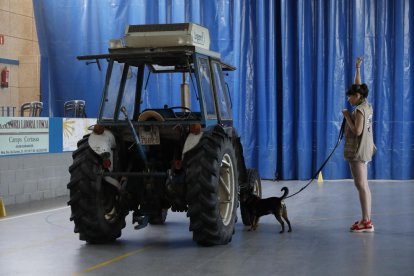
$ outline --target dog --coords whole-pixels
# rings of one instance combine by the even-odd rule
[[[283,219],[287,222],[288,226],[288,232],[292,231],[291,225],[287,215],[287,211],[285,203],[282,200],[288,195],[289,191],[287,187],[284,187],[280,190],[285,192],[281,197],[273,197],[262,199],[256,195],[250,194],[245,201],[245,205],[249,215],[251,229],[250,227],[249,231],[256,230],[258,223],[259,218],[264,215],[273,214],[277,220],[281,225],[281,231],[278,233],[284,233],[285,229],[285,225]]]

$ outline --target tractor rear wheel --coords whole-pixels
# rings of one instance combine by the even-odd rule
[[[70,220],[75,222],[75,227],[74,232],[79,234],[79,239],[92,243],[100,243],[111,242],[121,236],[121,231],[125,226],[125,218],[128,212],[120,203],[120,198],[117,189],[113,186],[105,181],[99,174],[102,170],[101,159],[90,147],[88,143],[88,139],[86,137],[78,143],[78,148],[73,154],[73,163],[69,169],[71,176],[70,181],[67,186],[70,191],[70,199],[68,203],[71,207],[71,215]]]
[[[186,171],[186,177],[188,210],[187,215],[190,219],[190,229],[193,233],[193,238],[199,245],[213,245],[226,244],[231,241],[235,226],[236,218],[237,201],[238,181],[237,162],[234,149],[230,138],[221,133],[214,132],[211,134],[204,134],[197,146],[185,155]]]

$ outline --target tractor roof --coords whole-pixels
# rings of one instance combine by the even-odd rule
[[[173,24],[159,24],[137,25],[126,25],[124,39],[111,39],[109,42],[109,54],[82,56],[78,57],[79,60],[87,60],[96,59],[99,67],[99,59],[110,59],[115,60],[121,63],[127,63],[134,66],[139,66],[145,64],[155,64],[163,66],[188,67],[188,64],[193,62],[193,54],[198,53],[208,56],[221,62],[223,70],[236,70],[233,66],[224,63],[220,61],[220,54],[210,50],[210,35],[208,29],[195,23],[177,23]]]
[[[226,71],[234,71],[236,68],[221,61],[218,53],[195,46],[177,46],[175,47],[143,48],[130,48],[126,47],[109,49],[109,54],[104,54],[80,56],[76,57],[80,60],[87,60],[112,59],[122,63],[127,63],[131,65],[136,66],[147,64],[155,64],[163,66],[175,66],[180,65],[185,66],[189,63],[192,63],[193,55],[195,53],[199,53],[213,58],[219,61],[222,65],[222,69]]]

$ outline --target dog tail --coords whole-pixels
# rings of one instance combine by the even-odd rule
[[[282,188],[281,191],[284,191],[284,194],[282,195],[281,200],[282,200],[288,195],[289,191],[287,187],[286,186]]]

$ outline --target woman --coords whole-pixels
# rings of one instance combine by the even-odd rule
[[[361,84],[360,71],[360,66],[362,62],[362,58],[357,58],[356,67],[355,83],[348,90],[346,94],[348,98],[348,102],[355,107],[351,114],[346,108],[342,112],[346,120],[344,158],[348,161],[355,185],[358,191],[362,214],[362,219],[354,223],[350,229],[353,232],[374,232],[374,226],[371,219],[371,194],[368,183],[367,168],[367,164],[371,159],[376,150],[373,140],[372,120],[373,116],[373,111],[372,106],[368,103],[367,98],[369,90],[366,84]]]

